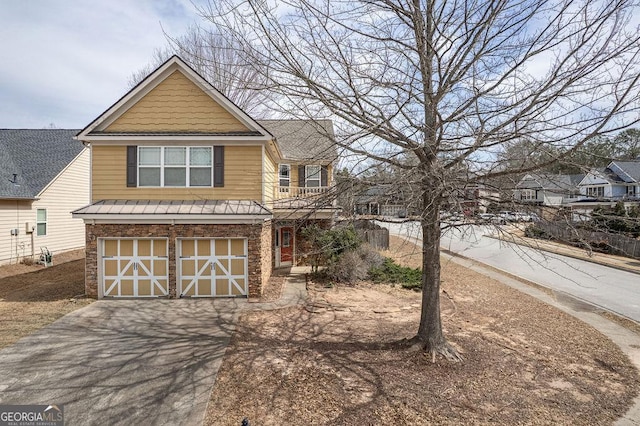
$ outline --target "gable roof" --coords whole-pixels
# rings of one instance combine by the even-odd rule
[[[174,55],[161,65],[77,134],[77,138],[83,140],[97,140],[102,136],[134,136],[139,134],[135,132],[125,132],[125,134],[106,132],[107,127],[118,119],[156,87],[177,71],[183,75],[202,91],[244,125],[249,130],[237,135],[226,132],[219,134],[215,132],[176,132],[181,136],[189,136],[200,137],[204,135],[234,137],[251,137],[265,140],[273,138],[271,134],[200,75],[178,56]],[[151,133],[143,132],[140,136],[172,136],[174,132]]]
[[[335,161],[338,155],[334,137],[333,125],[331,120],[295,120],[259,120],[258,122],[272,134],[276,137],[277,143],[282,153],[283,158],[288,160],[325,163],[329,163]]]
[[[625,174],[636,182],[640,182],[640,161],[636,160],[622,161],[613,160],[608,167],[609,169],[612,164],[617,165]],[[621,176],[624,181],[628,180]]]
[[[583,174],[563,175],[559,175],[540,173],[529,173],[523,177],[521,181],[517,184],[516,188],[521,189],[535,189],[540,188],[546,190],[566,192],[569,191],[575,191],[579,183],[584,179],[585,175]]]
[[[84,148],[82,144],[73,138],[78,130],[56,129],[0,129],[0,199],[33,199],[76,157],[81,153]],[[14,173],[16,177],[16,184],[12,183]]]

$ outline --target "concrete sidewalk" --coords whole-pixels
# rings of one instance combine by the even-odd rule
[[[640,274],[640,260],[626,257],[619,256],[596,252],[588,252],[587,250],[552,241],[524,237],[520,232],[513,233],[486,234],[486,236],[508,242],[527,246],[528,247],[545,251],[614,268],[634,273]]]

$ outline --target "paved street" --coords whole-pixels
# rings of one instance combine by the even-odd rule
[[[490,230],[486,227],[469,225],[456,229],[449,229],[443,233],[441,244],[443,248],[516,275],[554,290],[564,292],[578,298],[640,322],[640,275],[615,269],[608,267],[530,248],[484,236]],[[401,223],[383,223],[378,223],[390,229],[391,233],[421,240],[421,232],[417,223],[413,222]]]

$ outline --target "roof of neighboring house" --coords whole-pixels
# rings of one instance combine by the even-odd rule
[[[617,165],[621,169],[630,177],[636,182],[640,182],[640,161],[636,160],[635,161],[631,160],[632,161],[613,161],[612,163]]]
[[[337,151],[334,136],[332,120],[258,120],[256,121],[277,138],[278,145],[285,159],[301,161],[317,161],[323,163],[331,162],[337,160]]]
[[[255,201],[243,200],[175,200],[169,201],[147,200],[101,200],[72,212],[73,214],[84,215],[197,215],[251,215],[270,216],[271,212],[266,208]]]
[[[591,174],[595,176],[600,177],[608,182],[612,184],[619,183],[624,183],[623,179],[611,170],[608,168],[599,168],[591,171]]]
[[[580,182],[585,176],[584,174],[560,175],[537,173],[529,173],[517,184],[516,189],[541,189],[554,191],[563,191],[563,192],[575,190]]]
[[[79,130],[57,129],[0,129],[0,198],[9,199],[34,199],[85,147],[78,141],[72,138]],[[14,184],[14,174],[16,175]]]

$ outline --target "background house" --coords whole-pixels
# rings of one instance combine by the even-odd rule
[[[530,203],[536,205],[558,207],[571,201],[579,198],[580,192],[578,185],[586,175],[580,174],[564,175],[560,174],[528,173],[517,183],[514,193],[515,200],[524,203]]]
[[[604,168],[592,170],[583,178],[579,184],[580,193],[586,198],[601,200],[634,200],[640,198],[640,161],[613,161]]]
[[[524,176],[518,183],[514,192],[514,197],[517,202],[553,208],[549,210],[541,209],[541,214],[546,217],[553,216],[561,208],[568,211],[572,221],[582,221],[589,220],[592,211],[597,207],[612,208],[620,200],[627,209],[638,205],[640,201],[640,160],[630,161],[623,161],[613,160],[606,167],[599,169],[592,169],[589,173],[582,175],[560,175],[537,173],[531,173]]]
[[[73,137],[77,130],[45,129],[34,130],[26,129],[0,129],[0,263],[15,263],[26,257],[39,256],[41,246],[55,253],[84,247],[84,227],[82,220],[72,218],[71,211],[87,204],[89,200],[89,151]]]

